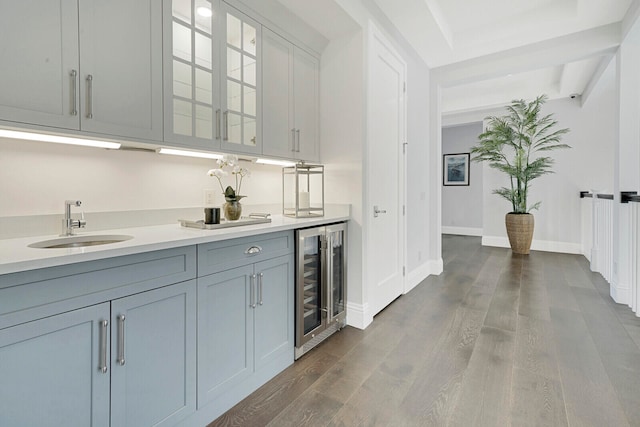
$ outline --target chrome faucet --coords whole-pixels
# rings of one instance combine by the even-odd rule
[[[74,228],[83,228],[86,226],[86,222],[84,219],[84,213],[82,213],[81,219],[75,220],[71,218],[71,206],[80,207],[82,202],[79,200],[65,200],[65,216],[63,220],[62,227],[62,231],[61,236],[70,236],[74,234]]]

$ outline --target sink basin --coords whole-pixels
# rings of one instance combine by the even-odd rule
[[[110,244],[116,243],[132,239],[134,236],[126,235],[80,235],[76,236],[62,237],[55,239],[47,240],[33,243],[27,246],[33,248],[54,249],[83,247]]]

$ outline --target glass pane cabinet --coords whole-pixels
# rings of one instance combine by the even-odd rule
[[[328,226],[296,230],[296,333],[295,358],[298,358],[345,325],[346,321],[346,235],[347,227],[345,223],[341,223]]]
[[[207,149],[223,149],[236,152],[261,153],[259,122],[260,42],[261,28],[259,24],[219,0],[165,0],[165,28],[170,30],[164,32],[165,56],[165,140],[191,147]]]
[[[165,54],[172,63],[168,64],[165,58],[165,71],[167,75],[165,85],[166,100],[165,105],[165,137],[169,140],[208,149],[220,147],[219,134],[219,125],[216,121],[220,114],[219,78],[219,17],[220,13],[216,12],[217,2],[206,0],[170,0],[170,11],[165,6],[165,14],[169,14],[171,21],[166,23],[171,30],[165,32],[165,44],[171,47],[170,53]]]
[[[258,123],[258,107],[261,103],[258,98],[261,67],[260,62],[260,42],[261,26],[256,22],[222,2],[222,9],[224,13],[225,36],[223,52],[221,58],[225,63],[222,68],[225,72],[221,87],[223,107],[222,130],[222,148],[237,152],[258,153],[262,152]]]

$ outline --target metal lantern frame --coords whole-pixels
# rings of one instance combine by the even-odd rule
[[[297,218],[314,217],[323,217],[325,201],[324,194],[324,165],[316,165],[300,162],[292,166],[283,167],[282,173],[283,181],[283,210],[282,212],[284,216]],[[320,176],[321,183],[320,187],[321,195],[321,206],[313,206],[311,202],[312,198],[311,196],[312,190],[311,182],[312,176]],[[305,191],[309,193],[309,208],[300,207],[300,191]],[[287,207],[286,202],[286,196],[292,190],[295,192],[295,202],[293,207]],[[293,189],[288,189],[286,185],[286,179],[288,175],[293,175],[294,185]]]

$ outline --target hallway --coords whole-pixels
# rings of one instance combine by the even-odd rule
[[[443,240],[444,273],[427,279],[408,294],[399,298],[376,317],[372,325],[364,331],[348,327],[308,354],[215,421],[209,426],[326,426],[386,425],[391,426],[507,426],[578,426],[613,426],[640,425],[640,321],[628,307],[615,304],[608,295],[608,285],[601,276],[590,272],[588,262],[581,256],[539,252],[526,256],[512,255],[510,250],[480,246],[480,238],[444,235]]]

